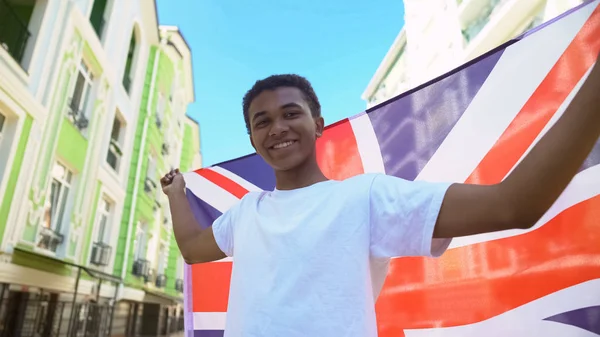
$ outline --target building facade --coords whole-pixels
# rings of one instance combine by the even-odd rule
[[[428,81],[480,55],[536,26],[553,18],[567,10],[581,4],[582,0],[424,0],[404,0],[405,14],[405,24],[397,37],[362,95],[368,107],[374,106]]]
[[[196,168],[200,166],[199,125],[186,116],[187,106],[194,100],[190,50],[177,27],[158,27],[156,8],[154,1],[130,1],[119,3],[113,0],[0,0],[0,186],[0,336],[163,335],[182,330],[181,302],[183,264],[174,241],[167,206],[158,186],[159,176],[172,167]]]

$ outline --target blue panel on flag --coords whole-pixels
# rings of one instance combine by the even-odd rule
[[[253,154],[240,158],[215,165],[230,171],[246,180],[264,190],[273,190],[275,187],[275,177],[272,169],[261,157],[256,154]]]
[[[376,107],[368,111],[377,138],[379,143],[385,168],[387,174],[410,180],[414,180],[433,155],[467,108],[493,69],[504,50],[503,49],[490,54],[474,63],[465,66],[445,78],[427,86],[400,96],[396,99],[384,105]]]
[[[200,224],[202,228],[206,228],[211,226],[214,220],[223,214],[199,198],[195,196],[191,190],[187,189],[186,193],[186,197],[189,203],[191,209],[196,219]]]

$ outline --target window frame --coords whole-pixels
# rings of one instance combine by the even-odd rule
[[[54,164],[52,172],[52,179],[47,191],[45,209],[45,215],[49,206],[50,208],[50,221],[49,226],[46,226],[47,222],[42,220],[41,226],[49,229],[58,234],[62,234],[63,225],[67,211],[69,199],[71,197],[70,193],[73,187],[73,180],[74,174],[67,166],[57,161]],[[57,197],[57,207],[55,211],[52,211],[53,208],[52,187],[55,181],[59,184],[59,194]],[[56,170],[58,165],[60,167],[64,170],[63,176],[59,177]],[[67,190],[65,196],[64,189],[65,185]]]

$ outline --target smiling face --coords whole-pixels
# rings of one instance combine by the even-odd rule
[[[294,87],[280,87],[273,90],[265,90],[255,97],[250,104],[248,111],[251,132],[250,136],[252,145],[260,156],[271,166],[276,170],[287,171],[298,167],[310,160],[316,161],[315,150],[316,139],[322,134],[324,123],[322,117],[313,117],[309,107],[301,90]]]

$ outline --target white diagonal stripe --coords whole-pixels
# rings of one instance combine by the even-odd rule
[[[195,172],[188,172],[183,174],[186,184],[186,186],[195,196],[204,201],[222,213],[223,213],[238,202],[240,202],[238,198],[224,189],[203,177]]]
[[[359,153],[361,157],[363,168],[365,173],[385,173],[385,169],[381,153],[380,147],[369,117],[365,112],[364,112],[350,119],[350,123],[354,133],[358,148]]]
[[[224,330],[226,321],[226,312],[193,312],[193,326],[194,330]]]
[[[262,191],[262,189],[253,184],[241,177],[230,171],[219,166],[215,166],[206,168],[206,169],[212,170],[226,177],[235,182],[249,191]]]
[[[469,236],[465,237],[454,238],[449,249],[495,240],[513,236],[521,235],[541,227],[562,212],[575,205],[598,195],[600,195],[600,165],[595,165],[577,174],[559,198],[531,229],[525,230],[518,229]]]

